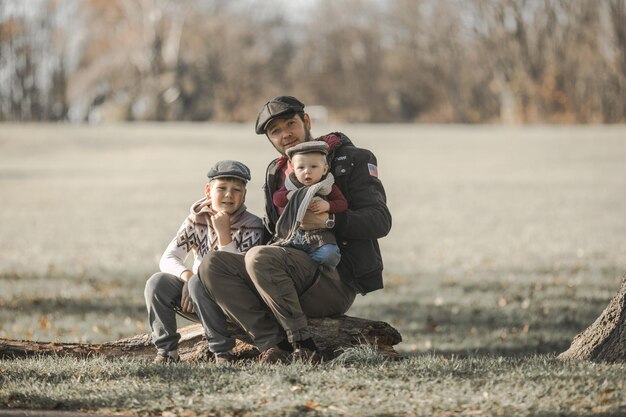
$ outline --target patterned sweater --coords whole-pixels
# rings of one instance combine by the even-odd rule
[[[159,265],[161,271],[180,277],[183,272],[189,269],[185,264],[187,258],[192,251],[195,259],[191,270],[195,275],[203,258],[209,251],[222,250],[235,253],[244,253],[252,247],[262,243],[264,227],[261,219],[246,210],[244,204],[231,216],[231,232],[232,242],[225,246],[219,246],[217,236],[209,220],[212,212],[209,199],[203,198],[192,205],[189,214],[179,229],[176,235],[168,245],[161,258]]]

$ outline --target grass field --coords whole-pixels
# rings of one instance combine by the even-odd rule
[[[163,410],[181,415],[592,415],[626,415],[626,366],[558,362],[553,357],[568,347],[573,336],[591,324],[615,293],[626,270],[626,126],[498,128],[494,127],[383,125],[319,126],[313,134],[339,129],[376,154],[394,221],[392,232],[382,241],[386,289],[358,298],[349,315],[387,321],[400,331],[404,341],[396,347],[408,360],[389,364],[373,352],[356,350],[342,360],[314,369],[298,366],[214,368],[210,365],[162,367],[134,362],[80,361],[50,358],[0,362],[0,407],[75,409],[159,416]],[[239,159],[249,165],[253,174],[246,203],[252,212],[262,213],[261,185],[265,167],[276,151],[248,125],[154,124],[83,127],[60,125],[0,125],[0,338],[93,342],[108,341],[148,331],[142,292],[145,280],[157,268],[158,258],[186,215],[189,205],[201,196],[207,168],[217,159]]]

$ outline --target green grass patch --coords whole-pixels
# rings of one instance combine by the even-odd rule
[[[65,358],[40,358],[0,362],[0,406],[10,408],[85,410],[101,412],[128,412],[139,415],[161,415],[165,410],[182,415],[355,415],[371,416],[392,415],[561,415],[568,416],[598,414],[614,415],[626,412],[623,394],[626,384],[626,365],[562,362],[549,355],[515,358],[488,356],[460,357],[424,354],[397,361],[385,360],[374,351],[362,350],[347,352],[335,360],[316,367],[301,364],[266,366],[256,364],[219,367],[209,364],[156,365],[133,361],[78,360]]]
[[[347,351],[335,361],[313,368],[302,365],[264,367],[256,365],[217,368],[209,364],[160,366],[140,362],[44,358],[0,361],[0,407],[91,411],[156,416],[167,410],[177,415],[343,415],[535,415],[625,415],[624,365],[558,362],[554,358],[599,315],[615,293],[626,270],[626,151],[624,126],[542,127],[349,125],[324,128],[346,132],[357,144],[376,153],[394,224],[390,235],[380,240],[385,266],[385,289],[357,299],[348,314],[388,322],[400,331],[404,341],[396,347],[406,360],[391,363],[367,346]],[[218,159],[240,159],[252,169],[246,204],[252,212],[261,214],[263,204],[261,189],[264,169],[276,152],[246,125],[174,124],[97,126],[2,125],[0,135],[0,338],[100,343],[146,332],[148,326],[143,297],[144,282],[158,267],[158,258],[186,215],[190,204],[201,196],[208,167]]]

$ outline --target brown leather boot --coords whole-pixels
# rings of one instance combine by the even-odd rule
[[[274,346],[269,348],[261,353],[259,359],[259,363],[266,364],[287,363],[290,355],[290,352],[282,349],[277,346]]]
[[[236,363],[240,361],[240,359],[236,355],[229,351],[225,352],[215,353],[214,356],[215,364],[218,365],[222,365]]]
[[[175,353],[177,354],[171,354],[168,352],[164,352],[162,353],[157,353],[156,357],[154,358],[153,363],[157,364],[161,364],[176,363],[180,362],[180,358],[177,352]]]

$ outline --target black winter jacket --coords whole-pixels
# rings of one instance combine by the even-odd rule
[[[336,183],[348,201],[348,211],[336,214],[336,223],[334,231],[341,253],[341,261],[337,267],[342,280],[364,295],[369,292],[383,288],[382,270],[383,264],[379,246],[377,240],[387,235],[391,229],[392,219],[386,203],[386,195],[381,181],[374,175],[377,165],[376,157],[368,150],[355,147],[348,137],[338,132],[330,134],[339,137],[340,141],[328,156],[328,162]],[[263,188],[266,201],[266,214],[264,220],[268,232],[273,234],[279,215],[272,201],[272,196],[279,186],[276,175],[278,158],[269,164],[266,173],[266,180]]]

